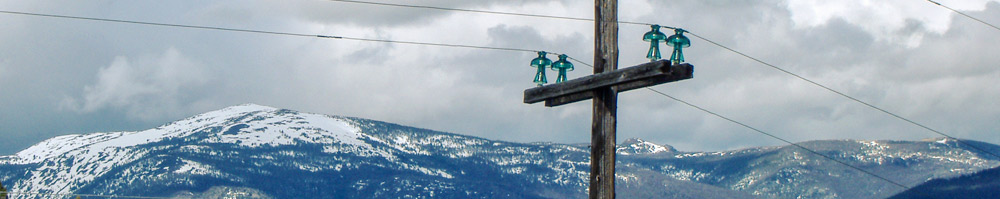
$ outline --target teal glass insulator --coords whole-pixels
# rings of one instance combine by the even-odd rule
[[[551,68],[559,72],[557,78],[556,83],[559,83],[567,81],[567,77],[566,72],[574,70],[574,66],[571,62],[567,61],[567,55],[563,54],[558,56],[560,58],[556,62],[552,64]]]
[[[651,25],[652,30],[644,34],[643,40],[650,42],[650,47],[646,57],[652,61],[655,61],[661,59],[661,54],[659,48],[659,43],[666,42],[667,36],[659,30],[661,26],[657,25]]]
[[[533,82],[539,85],[539,86],[543,85],[548,82],[545,73],[545,68],[550,66],[552,62],[550,59],[546,58],[546,52],[540,51],[537,58],[535,58],[531,61],[530,66],[538,68]]]
[[[681,49],[684,48],[690,47],[691,44],[689,39],[682,34],[687,31],[677,28],[679,29],[675,29],[675,34],[666,39],[666,44],[673,47],[673,51],[670,59],[674,64],[678,64],[684,62],[684,57]]]

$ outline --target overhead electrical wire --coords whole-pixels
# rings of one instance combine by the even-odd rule
[[[98,18],[85,17],[61,15],[46,14],[23,12],[10,11],[0,10],[0,13],[36,16],[58,18],[74,19],[83,20],[98,21],[124,23],[146,25],[176,27],[185,28],[203,29],[227,31],[238,32],[242,32],[279,35],[308,37],[331,38],[341,38],[336,36],[316,35],[302,34],[282,32],[265,31],[241,29],[227,28],[204,26],[185,25],[175,24],[159,23],[123,20],[114,19]]]
[[[911,187],[863,169],[818,152],[798,144],[751,126],[745,123],[735,120],[712,111],[675,97],[655,89],[647,87],[645,89],[686,105],[725,120],[759,133],[781,141],[826,159],[830,160],[858,171],[902,188],[905,190],[911,189]],[[578,60],[576,61],[592,68],[595,66]]]
[[[679,102],[712,115],[752,130],[758,133],[768,136],[804,150],[824,158],[835,162],[874,177],[908,190],[912,188],[910,187],[889,179],[858,167],[836,159],[803,146],[766,132],[746,124],[732,119],[688,102],[651,88],[647,87],[647,89],[658,94]]]
[[[438,10],[453,11],[466,12],[479,13],[503,15],[529,17],[546,18],[570,20],[583,21],[594,21],[594,19],[575,17],[557,16],[551,15],[529,14],[509,12],[467,9],[453,8],[432,6],[416,5],[389,3],[365,1],[351,0],[329,0],[327,1],[342,2],[373,5],[390,6],[412,8],[433,9]],[[654,25],[649,23],[636,22],[622,21],[617,22],[622,24],[645,25]],[[667,28],[674,29],[671,27],[665,27]]]
[[[712,44],[762,64],[797,78],[851,100],[873,109],[922,128],[937,134],[957,141],[972,148],[994,157],[1000,159],[1000,155],[995,154],[995,153],[981,148],[977,146],[927,126],[889,111],[839,91],[814,81],[810,79],[761,60],[738,51],[703,37],[694,33],[689,33],[690,35],[706,41]]]
[[[472,45],[454,44],[434,43],[424,42],[404,41],[381,39],[370,39],[366,38],[346,37],[340,37],[337,39],[342,39],[362,41],[378,42],[395,43],[405,44],[420,45],[438,46],[447,47],[470,48],[490,50],[516,51],[521,52],[540,52],[537,50],[526,49],[516,48],[500,47],[480,46]],[[564,55],[559,53],[552,53],[558,55]]]
[[[988,26],[992,27],[993,29],[1000,30],[1000,27],[997,26],[979,19],[975,17],[969,15],[965,13],[954,9],[932,0],[926,0],[929,2],[934,4],[952,11],[956,13],[979,22]]]
[[[782,72],[834,93],[863,105],[922,128],[937,134],[957,141],[974,149],[996,158],[1000,159],[1000,155],[969,143],[963,140],[932,128],[879,107],[814,81],[810,79],[746,54],[694,33],[684,30],[695,37],[759,63],[765,65]],[[464,9],[428,6],[386,3],[352,0],[329,0],[327,1],[358,3],[364,4],[390,6],[430,9],[481,13],[492,14],[521,16],[545,18],[564,19],[582,21],[595,21],[591,19],[546,15],[524,14],[519,13]],[[927,0],[931,2],[988,25],[997,29],[997,27],[985,22],[933,1]],[[618,21],[619,24],[643,25],[652,25],[652,23],[622,21]],[[678,28],[667,26],[660,26],[669,29],[676,29]]]
[[[203,26],[163,23],[147,22],[127,20],[100,18],[84,17],[63,15],[45,14],[22,12],[0,10],[0,13],[35,16],[72,19],[109,22],[134,24],[173,27],[213,30],[252,33],[277,35],[307,37],[317,38],[336,39],[377,42],[408,44],[419,45],[437,46],[496,50],[528,52],[537,52],[537,50],[515,48],[483,46],[456,44],[435,43],[427,42],[404,41],[383,39],[374,39],[354,37],[326,35],[306,34],[284,32],[268,31],[245,29],[228,28],[209,26]],[[561,55],[559,52],[553,54]]]
[[[482,46],[422,42],[402,41],[379,39],[371,39],[337,36],[305,34],[282,32],[266,31],[242,29],[226,28],[207,26],[201,26],[159,23],[145,22],[126,20],[111,19],[57,15],[32,13],[7,11],[0,11],[2,13],[26,15],[73,19],[99,21],[136,24],[201,29],[228,31],[278,35],[308,37],[342,39],[365,41],[396,43],[420,45],[469,48],[529,52],[538,52],[537,50]],[[646,88],[654,92],[705,112],[735,123],[755,131],[808,151],[875,177],[889,182],[895,185],[905,188],[909,187],[862,169],[817,152],[797,144],[737,121],[679,99],[666,94],[651,88]],[[719,46],[780,70],[795,75],[782,69],[781,69],[717,43],[709,40],[693,33],[689,33],[694,36]],[[568,58],[588,66],[593,67],[591,64],[571,57]],[[330,0],[333,1],[345,1],[343,0]],[[803,78],[811,83],[808,79]]]
[[[402,41],[379,39],[373,39],[346,37],[340,36],[318,35],[268,31],[214,27],[210,26],[201,26],[159,23],[112,19],[70,16],[8,11],[0,11],[2,13],[61,18],[100,21],[136,24],[173,27],[203,29],[227,31],[278,35],[308,37],[328,38],[339,39],[346,39],[362,41],[397,43],[419,45],[424,45],[450,47],[471,48],[493,50],[499,50],[529,52],[538,52],[537,50],[482,46],[422,42]],[[887,179],[869,172],[847,164],[843,162],[821,154],[797,144],[760,130],[745,124],[692,104],[651,88],[646,88],[652,91],[659,94],[705,112],[735,123],[755,131],[806,150],[837,162],[851,167],[857,169],[862,172],[870,174],[878,178],[889,181],[894,184],[906,187],[906,186]],[[570,56],[568,58],[576,62],[592,67],[593,65]],[[699,38],[703,38],[697,35],[693,35]],[[711,42],[717,45],[722,45]]]
[[[537,50],[513,48],[452,44],[374,39],[338,36],[305,34],[256,30],[187,25],[135,21],[71,16],[8,11],[0,11],[1,13],[62,18],[99,21],[136,24],[160,26],[228,31],[291,36],[339,39],[408,44],[453,47],[528,52],[538,52]],[[905,188],[910,187],[838,160],[784,139],[737,121],[687,102],[651,88],[646,88],[649,90],[692,107],[768,136],[844,165],[872,176],[889,182],[895,185]],[[808,79],[725,46],[696,34],[688,32],[698,38],[783,72],[789,74],[843,96],[919,126],[963,143],[979,150],[1000,158],[994,154],[958,139],[887,111],[815,82]],[[550,16],[482,11],[475,11],[480,13],[502,14],[524,16],[555,18],[559,19],[566,18],[574,20],[585,20],[580,18]],[[397,4],[385,4],[369,2],[342,0],[329,0],[334,1],[397,6]],[[473,12],[473,10],[457,9],[449,9],[433,7],[434,9]],[[593,66],[572,57],[568,58],[588,66]],[[648,23],[628,22],[619,22],[633,24],[645,25]],[[423,6],[406,6],[418,8],[432,8]],[[589,19],[585,21],[594,21]]]

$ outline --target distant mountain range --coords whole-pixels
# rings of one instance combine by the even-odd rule
[[[441,132],[364,119],[307,113],[252,104],[244,104],[198,115],[144,131],[99,133],[59,136],[39,143],[14,155],[0,157],[0,181],[13,193],[11,198],[52,198],[38,193],[62,194],[69,193],[84,194],[189,198],[573,198],[586,198],[589,169],[589,150],[586,145],[547,143],[514,143]],[[620,198],[886,198],[906,190],[792,146],[761,147],[719,152],[686,152],[638,139],[627,139],[617,148],[617,193]],[[938,178],[951,178],[999,166],[1000,160],[968,148],[951,139],[932,139],[921,141],[872,141],[850,140],[810,141],[798,144],[908,186],[913,186]],[[967,140],[985,149],[1000,152],[1000,146]]]

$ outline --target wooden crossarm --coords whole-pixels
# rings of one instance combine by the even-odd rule
[[[681,80],[693,78],[693,66],[687,63],[674,65],[670,65],[669,60],[660,60],[662,61],[652,62],[604,73],[596,74],[571,80],[565,82],[528,89],[524,91],[524,103],[530,104],[545,101],[545,106],[552,107],[594,98],[592,90],[598,88],[612,86],[616,92],[621,92]]]

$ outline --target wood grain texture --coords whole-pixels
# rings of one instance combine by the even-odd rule
[[[615,199],[615,164],[617,93],[614,88],[605,86],[593,89],[593,111],[591,159],[591,170],[589,190],[589,197],[593,199]],[[617,0],[595,0],[596,31],[595,36],[595,74],[608,73],[617,70],[618,45]]]

